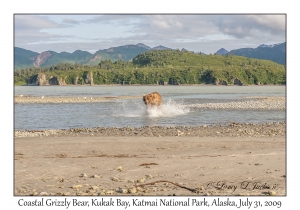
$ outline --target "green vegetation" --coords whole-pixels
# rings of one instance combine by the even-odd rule
[[[35,82],[40,74],[45,74],[48,78],[55,77],[60,78],[67,84],[90,84],[90,74],[92,71],[93,83],[97,84],[165,84],[165,83],[177,85],[178,84],[219,84],[220,80],[224,84],[234,84],[234,79],[238,79],[243,84],[286,84],[286,70],[284,66],[271,61],[256,59],[252,59],[244,57],[231,55],[207,55],[172,50],[159,50],[155,51],[148,51],[140,54],[131,61],[125,62],[121,60],[116,61],[106,60],[101,62],[94,66],[78,64],[60,64],[49,67],[35,68],[27,68],[14,72],[14,83],[24,82],[31,84]]]
[[[33,66],[33,58],[38,55],[38,53],[28,50],[23,49],[21,48],[15,47],[14,50],[14,58],[15,64],[14,62],[15,70],[26,68]]]
[[[126,46],[121,46],[97,51],[94,55],[94,58],[88,61],[87,64],[92,65],[99,65],[97,64],[101,61],[107,60],[116,61],[120,60],[120,59],[124,61],[128,61],[132,59],[138,55],[140,53],[147,51],[147,49],[145,48],[134,45],[124,45]]]
[[[54,65],[60,63],[65,63],[76,64],[74,63],[84,64],[88,62],[92,57],[92,53],[91,55],[89,52],[77,50],[76,52],[70,53],[65,52],[57,53],[53,51],[47,51],[51,53],[51,55],[42,65],[43,67],[48,66]]]
[[[244,56],[249,58],[253,58],[269,60],[276,62],[280,64],[285,65],[286,63],[286,42],[280,44],[278,44],[272,47],[264,47],[260,46],[256,48],[243,48],[235,50],[230,51],[229,54],[240,56]]]
[[[27,84],[27,83],[23,81],[19,81],[13,84],[16,86],[23,86]]]

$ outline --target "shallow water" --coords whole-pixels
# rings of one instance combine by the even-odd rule
[[[189,104],[212,103],[218,103],[235,101],[239,101],[241,97],[256,96],[285,96],[285,86],[27,86],[17,86],[14,93],[35,96],[80,96],[119,96],[123,95],[132,96],[140,96],[155,91],[159,92],[163,97],[163,105],[158,108],[153,108],[147,109],[140,98],[119,100],[106,102],[74,104],[75,103],[53,104],[15,104],[15,129],[20,130],[31,129],[65,129],[77,127],[96,127],[100,126],[115,127],[120,127],[129,126],[133,127],[152,126],[166,126],[185,125],[187,126],[217,124],[224,124],[232,122],[244,123],[245,122],[258,123],[278,121],[285,121],[286,116],[284,110],[215,110],[191,108],[184,106]]]

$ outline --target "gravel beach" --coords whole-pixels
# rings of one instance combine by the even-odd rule
[[[235,102],[219,103],[215,103],[195,104],[191,104],[186,107],[189,107],[207,109],[248,109],[269,110],[284,110],[286,106],[286,101],[285,97],[249,97],[245,98],[241,98],[241,101]]]
[[[285,137],[286,133],[286,124],[283,122],[278,122],[259,124],[254,124],[250,123],[240,124],[234,122],[227,125],[214,125],[206,126],[208,125],[198,126],[174,126],[170,127],[164,126],[146,126],[138,128],[128,127],[119,128],[117,127],[107,127],[85,128],[73,128],[66,130],[29,130],[23,131],[15,130],[14,134],[15,138],[34,137],[38,137],[57,136],[61,135],[72,136],[84,135],[93,136],[121,136],[119,137],[126,136],[149,137],[162,137],[166,136],[173,137],[180,137],[184,136],[189,137],[257,137],[255,138],[264,137],[272,137],[276,136],[281,137]]]

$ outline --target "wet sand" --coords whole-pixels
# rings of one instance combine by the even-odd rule
[[[285,123],[274,123],[272,124],[255,125],[249,124],[239,125],[196,127],[188,132],[187,127],[161,128],[143,127],[138,132],[129,130],[133,128],[114,128],[101,128],[89,131],[79,131],[73,130],[43,135],[38,132],[30,131],[22,132],[31,135],[15,136],[14,144],[15,160],[14,179],[15,195],[87,195],[91,196],[114,195],[142,195],[146,196],[175,195],[224,195],[228,196],[235,195],[286,195],[286,146]],[[137,186],[146,183],[154,182],[156,181],[168,181],[179,184],[178,186],[167,182],[159,182],[154,185]],[[180,186],[195,189],[194,193]]]

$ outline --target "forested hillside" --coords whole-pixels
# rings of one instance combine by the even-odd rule
[[[255,58],[260,59],[269,60],[285,65],[286,63],[286,42],[284,42],[284,43],[272,45],[260,45],[259,47],[255,48],[243,48],[230,51],[228,54],[236,55],[240,56],[244,56],[250,58]]]
[[[33,66],[34,60],[35,57],[38,56],[38,53],[28,50],[23,49],[21,48],[15,47],[14,50],[14,64],[15,68],[19,69],[31,67]]]
[[[80,85],[89,84],[93,85],[108,84],[167,84],[177,85],[186,84],[205,84],[228,85],[235,84],[239,85],[258,84],[286,84],[286,71],[284,66],[274,62],[265,60],[245,58],[245,57],[230,55],[204,55],[191,52],[175,50],[158,50],[156,51],[148,51],[140,54],[131,61],[125,62],[121,60],[113,62],[109,60],[101,61],[95,66],[75,64],[60,64],[49,67],[35,68],[28,68],[15,72],[15,84],[42,85]]]

